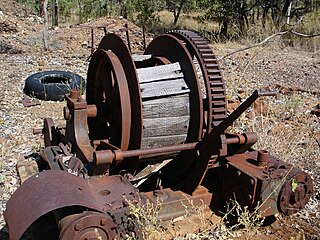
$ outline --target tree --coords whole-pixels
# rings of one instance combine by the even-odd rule
[[[193,0],[168,0],[166,1],[167,9],[172,12],[173,12],[174,18],[173,24],[176,25],[177,25],[178,20],[182,11],[186,11],[187,10],[189,11],[195,8],[196,4],[197,3]]]
[[[220,35],[227,37],[229,28],[232,23],[238,26],[241,33],[245,32],[244,31],[245,23],[248,24],[247,13],[247,0],[211,0],[212,4],[209,8],[206,15],[208,19],[213,19],[218,21],[220,26]]]
[[[48,0],[43,0],[43,4],[44,20],[44,24],[43,35],[44,51],[47,51],[48,49],[48,15],[47,10],[48,4]]]
[[[160,10],[162,5],[161,1],[151,0],[135,0],[133,4],[134,5],[134,9],[137,14],[137,21],[140,26],[144,26],[144,27],[148,26],[151,27],[159,21],[158,11]]]

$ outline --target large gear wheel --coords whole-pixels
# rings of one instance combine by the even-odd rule
[[[192,56],[196,58],[200,66],[206,90],[206,96],[204,99],[204,111],[206,123],[207,132],[210,132],[213,128],[218,126],[227,116],[226,106],[227,104],[225,86],[219,66],[215,55],[205,39],[204,39],[196,33],[191,31],[185,30],[172,30],[167,33],[176,37],[185,43],[186,47]]]

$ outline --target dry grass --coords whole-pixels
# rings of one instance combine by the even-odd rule
[[[136,203],[126,199],[129,209],[129,215],[126,222],[124,227],[126,232],[128,232],[124,238],[128,240],[141,239],[149,240],[154,239],[166,239],[165,236],[167,235],[166,231],[164,227],[162,227],[162,223],[159,219],[159,213],[162,207],[162,203],[158,199],[156,204],[151,203],[147,200],[144,204],[141,202]],[[133,226],[139,231],[137,232],[131,231],[134,229],[128,229],[128,226]]]
[[[210,41],[220,41],[219,32],[219,23],[205,20],[201,17],[205,14],[202,12],[182,13],[178,21],[177,26],[173,25],[173,13],[168,11],[162,11],[159,13],[160,23],[153,31],[160,33],[165,29],[186,29],[200,32]],[[286,25],[286,18],[277,26],[269,19],[268,19],[264,28],[261,21],[256,21],[254,24],[250,23],[245,34],[240,36],[239,31],[234,25],[230,26],[229,38],[228,41],[239,41],[247,45],[260,42],[269,36],[274,34],[291,28],[291,26]],[[281,48],[289,46],[299,50],[304,50],[314,52],[320,51],[320,37],[307,38],[290,34],[277,37],[273,41],[277,47]],[[306,14],[300,24],[294,29],[298,32],[309,35],[318,34],[320,33],[320,11]],[[290,25],[294,24],[299,20],[295,19],[291,19]]]
[[[320,128],[319,123],[312,118],[312,116],[308,116],[308,110],[304,104],[304,100],[301,94],[295,93],[289,96],[285,95],[280,95],[274,99],[270,99],[260,100],[259,104],[254,105],[250,110],[239,119],[234,126],[233,131],[237,132],[246,131],[252,131],[258,133],[259,139],[254,147],[257,149],[263,149],[267,150],[273,155],[285,161],[296,165],[301,168],[316,166],[316,162],[320,154],[319,146],[317,146],[315,139],[316,135],[320,133]]]
[[[141,202],[137,203],[126,200],[129,207],[129,216],[127,222],[122,226],[120,228],[128,233],[123,238],[128,240],[143,239],[173,239],[177,240],[200,239],[229,239],[239,235],[244,235],[247,240],[260,232],[259,228],[263,223],[265,218],[261,218],[261,214],[259,210],[260,206],[259,204],[254,211],[250,212],[247,207],[243,207],[235,200],[231,200],[228,204],[227,210],[223,217],[216,221],[212,221],[212,219],[208,213],[208,207],[203,203],[200,205],[195,205],[192,200],[186,196],[187,202],[185,205],[182,201],[181,203],[185,208],[185,215],[179,220],[173,220],[170,222],[162,222],[159,218],[159,214],[162,209],[162,203],[158,200],[156,204],[153,204],[147,201],[146,203],[142,204]],[[187,225],[197,230],[181,234],[177,222],[182,221],[183,226]],[[236,224],[227,227],[229,216],[236,220]],[[138,229],[138,232],[134,232],[132,225],[134,225],[136,230]]]
[[[215,32],[218,31],[219,27],[217,23],[214,22],[202,21],[199,20],[199,16],[203,13],[196,12],[185,14],[187,13],[182,13],[178,21],[177,25],[173,25],[173,13],[168,11],[162,11],[159,13],[160,21],[161,21],[159,27],[160,33],[164,28],[169,29],[185,29],[197,31],[201,32],[203,30]]]

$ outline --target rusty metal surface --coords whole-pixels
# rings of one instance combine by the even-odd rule
[[[170,189],[166,189],[156,190],[151,192],[141,193],[141,197],[145,202],[147,200],[155,205],[160,201],[162,207],[159,213],[159,219],[164,220],[162,221],[171,220],[180,217],[186,214],[186,208],[187,206],[190,210],[196,206],[205,206],[203,205],[209,206],[212,200],[212,193],[209,193],[207,189],[199,185],[199,188],[191,195],[186,194],[181,191],[174,191]]]
[[[201,182],[204,177],[209,164],[211,158],[215,155],[217,156],[221,155],[221,151],[227,152],[223,143],[222,145],[222,140],[225,138],[224,133],[229,126],[231,126],[234,121],[239,118],[242,113],[251,106],[256,99],[261,95],[274,95],[274,93],[262,93],[257,90],[249,97],[235,110],[224,120],[215,128],[210,132],[203,137],[198,145],[197,153],[198,153],[196,160],[193,161],[194,164],[188,169],[186,170],[184,179],[180,179],[178,187],[189,193],[193,192]]]
[[[103,109],[109,109],[108,113],[97,110],[97,116],[93,118],[89,118],[88,123],[91,140],[100,139],[107,139],[114,145],[123,150],[127,150],[129,146],[131,122],[131,106],[127,80],[125,74],[124,69],[120,62],[119,58],[112,52],[110,52],[100,49],[98,49],[93,55],[89,65],[88,76],[88,90],[90,93],[90,97],[87,101],[91,104],[95,104],[96,106],[103,105]]]
[[[283,184],[279,194],[278,201],[278,208],[280,212],[286,215],[290,215],[295,213],[304,208],[310,198],[314,193],[313,185],[311,177],[306,173],[301,171],[296,168],[294,168],[288,175],[284,184]]]
[[[204,204],[213,207],[235,197],[238,202],[252,210],[260,203],[260,210],[263,216],[273,215],[279,212],[286,215],[293,214],[305,206],[314,192],[310,175],[274,157],[264,150],[256,151],[252,149],[258,138],[256,133],[235,134],[226,132],[228,127],[261,96],[275,96],[275,92],[262,92],[257,90],[250,96],[230,115],[226,117],[226,104],[225,87],[218,64],[212,51],[204,40],[198,35],[189,31],[178,30],[157,37],[149,45],[143,55],[139,55],[134,62],[125,43],[116,34],[107,34],[102,40],[97,51],[93,54],[89,67],[86,100],[82,98],[78,90],[72,90],[66,98],[67,104],[63,111],[67,126],[55,126],[51,118],[44,118],[44,128],[34,132],[44,134],[45,148],[40,151],[39,169],[43,171],[26,180],[8,202],[5,217],[9,229],[10,239],[19,239],[26,229],[33,223],[33,228],[47,218],[51,219],[44,223],[55,228],[55,233],[61,239],[105,239],[122,238],[116,228],[117,218],[121,223],[127,216],[127,204],[124,197],[137,203],[139,200],[157,203],[159,198],[163,203],[159,218],[165,220],[179,217],[185,214],[185,206],[189,206],[191,201],[198,206]],[[136,68],[152,67],[178,62],[190,91],[190,119],[186,141],[182,144],[141,149],[143,123],[142,102]],[[195,69],[194,56],[199,63],[204,80],[207,97],[202,97],[198,78]]]
[[[227,101],[226,97],[225,86],[219,66],[216,58],[211,48],[208,44],[207,41],[196,33],[186,30],[173,30],[168,33],[180,39],[186,43],[186,47],[189,51],[192,56],[195,56],[200,66],[206,88],[206,97],[204,100],[204,114],[206,111],[206,126],[207,132],[210,132],[213,127],[217,127],[221,121],[227,117],[227,113],[226,109]]]
[[[110,240],[120,236],[118,235],[116,224],[108,214],[102,214],[102,213],[86,211],[80,214],[70,215],[59,221],[59,228],[60,232],[59,239],[61,240],[80,239],[78,240],[93,239]]]
[[[54,122],[52,118],[45,118],[44,121],[44,127],[42,131],[44,136],[44,141],[45,147],[47,147],[53,145],[57,143],[57,139],[55,131],[55,127]]]
[[[84,163],[89,163],[93,161],[93,151],[87,131],[88,124],[87,119],[88,114],[87,111],[87,104],[85,100],[80,97],[80,90],[72,90],[70,96],[66,95],[67,106],[70,111],[71,118],[67,120],[66,129],[66,137],[67,141],[71,143],[72,149],[78,157],[82,159]]]
[[[39,100],[34,98],[32,99],[28,97],[28,96],[24,94],[22,99],[19,102],[23,104],[24,107],[29,107],[38,105],[42,105],[41,104]]]
[[[310,176],[298,169],[272,156],[265,151],[263,153],[263,164],[262,166],[259,151],[250,152],[227,157],[227,167],[225,171],[223,189],[225,195],[225,199],[234,198],[242,205],[250,203],[249,208],[253,209],[258,203],[261,204],[260,209],[263,216],[269,216],[280,212],[286,215],[292,214],[302,209],[309,200],[313,193],[313,186]],[[237,185],[233,184],[237,181]]]
[[[115,54],[119,59],[124,69],[126,77],[130,95],[131,111],[131,126],[130,133],[129,150],[133,149],[137,149],[141,148],[142,138],[142,108],[140,88],[136,70],[135,66],[130,53],[124,42],[122,41],[120,37],[114,34],[107,34],[101,41],[99,45],[98,49],[109,50]],[[125,161],[124,163],[129,172],[135,172],[136,168],[137,168],[138,158],[133,158]],[[87,91],[86,95],[88,103],[93,103],[90,88]],[[90,80],[90,76],[88,71],[88,84]]]
[[[57,209],[69,206],[82,206],[99,212],[103,212],[115,210],[121,208],[125,205],[124,200],[124,196],[130,200],[138,199],[137,191],[126,179],[121,176],[112,176],[94,177],[90,179],[83,179],[63,171],[57,171],[53,170],[42,172],[30,178],[23,183],[8,201],[4,215],[9,231],[11,240],[18,240],[24,232],[35,220],[49,212]]]

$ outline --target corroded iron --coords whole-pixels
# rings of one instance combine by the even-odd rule
[[[129,214],[128,201],[134,204],[147,201],[156,203],[158,198],[163,202],[159,217],[163,221],[181,217],[185,214],[185,207],[191,202],[196,205],[206,204],[214,211],[220,211],[228,200],[235,198],[242,206],[246,206],[253,211],[258,205],[263,216],[269,216],[278,213],[289,215],[298,211],[305,206],[313,193],[312,181],[309,175],[295,167],[272,156],[265,150],[256,151],[252,148],[258,138],[256,133],[231,134],[226,130],[261,96],[275,96],[275,92],[255,91],[233,112],[227,117],[225,87],[217,61],[211,49],[199,35],[189,31],[176,30],[157,37],[147,47],[143,54],[132,57],[130,52],[120,37],[114,34],[106,34],[92,58],[88,70],[86,99],[82,97],[79,90],[72,90],[66,98],[67,104],[63,111],[66,122],[66,126],[56,126],[51,118],[44,119],[44,129],[33,131],[44,135],[45,148],[40,150],[39,173],[25,181],[8,202],[5,216],[11,239],[19,239],[29,226],[33,231],[33,239],[43,239],[50,233],[53,239],[119,239],[127,234],[123,225]],[[198,75],[194,61],[200,66],[201,76]],[[141,147],[147,138],[149,146],[145,148]],[[140,232],[138,228],[130,228],[130,231]],[[144,91],[149,91],[147,98]]]

